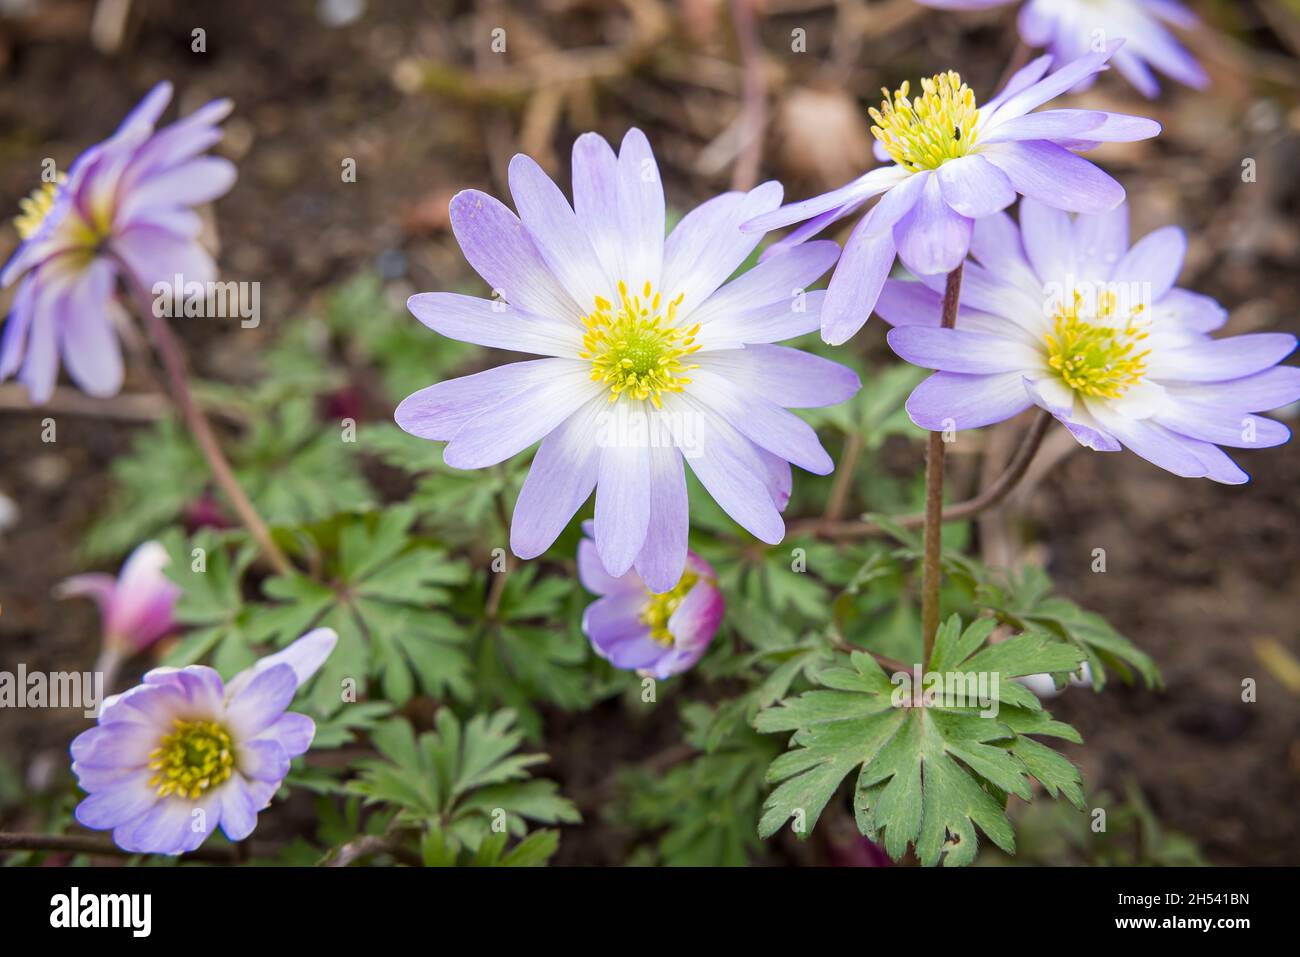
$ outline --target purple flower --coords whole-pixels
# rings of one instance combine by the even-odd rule
[[[683,576],[670,590],[658,593],[649,590],[634,569],[617,578],[607,573],[598,556],[595,542],[585,537],[578,546],[578,576],[586,589],[601,596],[585,610],[582,627],[596,652],[617,668],[635,670],[662,680],[687,670],[700,659],[712,639],[723,616],[724,601],[711,566],[692,551],[688,555]],[[590,535],[590,522],[583,529]]]
[[[150,646],[173,628],[175,606],[182,590],[166,577],[163,570],[170,560],[165,548],[158,542],[150,541],[139,545],[128,558],[117,577],[101,573],[78,575],[65,580],[58,588],[58,597],[84,596],[93,598],[100,607],[105,645],[121,652],[138,652]]]
[[[821,475],[834,467],[812,428],[786,409],[836,404],[858,391],[858,377],[844,366],[773,343],[817,329],[824,292],[804,292],[836,259],[838,247],[832,242],[808,243],[726,282],[758,244],[759,233],[741,233],[739,223],[779,206],[782,190],[777,182],[716,197],[686,215],[665,242],[665,205],[659,170],[644,134],[629,130],[617,156],[603,138],[589,132],[573,148],[574,209],[533,160],[517,154],[509,165],[510,186],[520,216],[481,191],[462,191],[450,202],[451,225],[467,259],[494,291],[491,300],[447,293],[416,294],[407,304],[416,318],[449,338],[548,358],[510,364],[431,386],[405,398],[396,411],[396,423],[415,436],[448,442],[443,460],[456,469],[493,466],[542,440],[514,510],[510,547],[525,560],[544,553],[595,489],[595,545],[609,574],[620,578],[633,567],[651,590],[663,593],[678,584],[687,561],[688,505],[683,459],[725,512],[759,539],[775,544],[785,533],[780,513],[790,495],[791,463]]]
[[[232,842],[246,838],[254,830],[258,812],[267,806],[289,770],[290,759],[306,752],[316,731],[312,719],[286,710],[297,690],[324,663],[338,639],[332,629],[316,629],[276,654],[261,659],[227,684],[210,667],[160,668],[147,673],[142,684],[105,701],[96,726],[77,736],[71,744],[72,769],[88,796],[75,808],[75,819],[90,829],[112,829],[114,842],[125,850],[138,853],[178,854],[196,849],[219,826]]]
[[[48,183],[25,202],[15,224],[23,241],[0,274],[0,287],[19,281],[0,345],[0,381],[16,374],[35,403],[47,401],[57,378],[60,352],[73,380],[90,395],[109,396],[120,390],[123,374],[121,351],[114,325],[125,320],[116,298],[118,279],[124,279],[141,295],[148,295],[159,282],[207,283],[215,277],[215,266],[197,239],[202,222],[191,207],[222,196],[235,181],[235,168],[228,160],[200,155],[221,138],[217,125],[232,109],[229,100],[215,101],[156,133],[153,126],[171,98],[171,84],[162,82],[130,113],[113,136],[81,154],[57,183]]]
[[[916,388],[906,406],[914,422],[929,430],[974,428],[1002,421],[1035,404],[1051,413],[1085,446],[1102,452],[1125,448],[1177,475],[1239,484],[1249,478],[1218,446],[1250,448],[1275,446],[1289,440],[1289,430],[1276,421],[1251,415],[1300,400],[1300,368],[1275,366],[1297,346],[1293,335],[1266,333],[1215,339],[1208,334],[1225,323],[1227,312],[1211,298],[1174,287],[1187,249],[1183,231],[1165,226],[1129,247],[1127,208],[1077,218],[1027,198],[1021,202],[1019,228],[1003,213],[978,221],[963,279],[961,308],[954,329],[939,328],[941,278],[887,282],[876,311],[895,327],[887,337],[894,351],[915,365],[940,370]]]
[[[823,339],[832,344],[844,343],[867,321],[896,255],[918,276],[948,273],[964,260],[969,249],[974,220],[1004,210],[1020,193],[1065,210],[1094,213],[1112,209],[1124,200],[1124,190],[1114,179],[1076,153],[1108,141],[1134,141],[1157,135],[1161,127],[1152,120],[1099,111],[1064,109],[1030,112],[1101,70],[1120,44],[1114,41],[1104,52],[1086,55],[1044,78],[1051,58],[1044,55],[1017,72],[993,101],[978,109],[973,93],[953,71],[923,80],[921,93],[913,98],[906,83],[872,113],[878,156],[883,150],[895,163],[872,171],[841,188],[748,220],[741,229],[761,231],[800,222],[804,224],[767,252],[788,249],[857,210],[878,194],[883,196],[854,229],[829,286],[821,314]]]
[[[1086,54],[1100,38],[1124,38],[1126,46],[1113,57],[1116,69],[1147,97],[1154,97],[1160,92],[1153,68],[1186,85],[1202,90],[1208,83],[1208,77],[1194,58],[1180,44],[1165,24],[1191,30],[1199,25],[1199,19],[1178,0],[1027,0],[1018,15],[1019,34],[1026,45],[1047,49],[1060,63]],[[917,0],[920,4],[943,9],[984,9],[1009,3],[1013,0]]]

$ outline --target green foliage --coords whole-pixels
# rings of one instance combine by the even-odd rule
[[[467,563],[412,537],[413,509],[398,506],[382,512],[345,516],[303,530],[301,546],[308,562],[319,567],[317,577],[300,572],[268,579],[262,588],[274,604],[260,613],[258,624],[263,634],[284,645],[313,627],[332,627],[340,641],[313,686],[311,702],[322,713],[330,715],[342,705],[340,691],[350,681],[359,691],[368,675],[378,679],[385,699],[399,705],[410,699],[418,685],[426,694],[465,697],[470,693],[464,629],[440,608],[449,602],[448,587],[463,584],[468,575]]]
[[[1031,799],[1029,778],[1036,778],[1052,797],[1060,793],[1079,807],[1083,797],[1078,773],[1066,759],[1028,735],[1080,740],[1069,726],[1052,720],[1031,691],[1007,679],[1035,673],[1074,670],[1082,659],[1080,651],[1041,632],[1028,632],[995,644],[987,643],[996,623],[988,619],[976,621],[963,631],[955,615],[940,629],[927,670],[946,676],[938,697],[926,697],[932,689],[927,676],[916,689],[907,681],[893,681],[868,653],[853,652],[849,667],[829,668],[816,675],[819,687],[759,713],[755,725],[762,732],[792,731],[792,749],[773,761],[767,777],[779,786],[768,796],[758,831],[767,837],[792,817],[799,836],[807,836],[847,773],[860,767],[852,801],[860,830],[898,859],[912,843],[923,863],[969,864],[977,849],[976,826],[1008,853],[1014,851],[1014,835],[1004,810],[1006,794]],[[965,694],[954,694],[954,674],[967,681]],[[984,700],[978,702],[971,689],[977,685]]]
[[[476,715],[463,724],[449,709],[440,709],[435,720],[436,730],[418,736],[404,719],[392,719],[377,728],[371,739],[382,757],[358,762],[358,778],[347,786],[349,792],[362,797],[367,805],[382,804],[398,809],[394,824],[419,831],[422,861],[431,867],[458,864],[541,864],[554,852],[557,838],[554,832],[528,833],[527,821],[551,824],[580,822],[581,818],[573,804],[559,795],[553,782],[532,777],[529,769],[549,759],[544,754],[515,754],[523,738],[512,711],[502,710],[490,715]],[[504,853],[507,837],[524,838],[508,853]]]

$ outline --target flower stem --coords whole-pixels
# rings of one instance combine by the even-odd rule
[[[159,316],[146,298],[143,307],[151,338],[165,368],[174,400],[207,462],[215,480],[222,488],[243,523],[251,534],[266,558],[280,575],[293,574],[293,566],[283,552],[274,542],[267,526],[243,490],[223,453],[207,419],[197,404],[189,387],[184,356],[179,344],[163,317]]]
[[[922,666],[928,665],[932,652],[940,615],[941,546],[945,444],[942,432],[931,432],[928,439],[926,466],[926,487],[923,560],[922,569],[922,629],[923,645]],[[941,324],[943,328],[954,328],[956,319],[962,278],[962,266],[958,265],[948,276],[943,300]]]

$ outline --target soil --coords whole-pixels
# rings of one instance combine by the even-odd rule
[[[710,161],[738,105],[739,71],[725,4],[564,0],[510,4],[374,2],[357,24],[324,26],[313,3],[226,2],[194,13],[182,2],[140,3],[116,52],[103,53],[89,44],[89,3],[35,2],[48,16],[0,21],[0,209],[12,208],[37,182],[44,155],[64,164],[111,127],[155,81],[172,79],[184,111],[214,96],[237,102],[223,151],[240,162],[240,180],[214,210],[223,266],[231,277],[262,282],[263,329],[228,338],[196,325],[185,329],[191,356],[205,374],[240,382],[252,353],[317,292],[364,267],[380,269],[395,294],[452,286],[470,277],[446,228],[446,201],[455,190],[473,185],[504,196],[503,164],[519,148],[566,176],[568,143],[589,127],[617,139],[630,124],[647,129],[663,162],[670,201],[683,208],[728,185],[732,163]],[[1111,684],[1101,695],[1071,689],[1054,706],[1088,741],[1074,752],[1091,787],[1118,791],[1135,778],[1164,823],[1193,837],[1216,864],[1300,864],[1295,797],[1300,780],[1300,693],[1266,666],[1260,642],[1272,641],[1299,657],[1300,446],[1240,454],[1253,483],[1239,488],[1178,479],[1128,455],[1071,454],[1002,516],[1019,552],[1045,562],[1064,595],[1099,611],[1159,661],[1167,687],[1158,693]],[[1295,305],[1300,299],[1300,104],[1295,21],[1279,26],[1264,1],[1207,5],[1214,25],[1232,27],[1233,37],[1209,31],[1190,42],[1214,78],[1208,92],[1173,89],[1149,104],[1111,76],[1080,101],[1155,116],[1166,128],[1158,141],[1109,147],[1095,154],[1130,190],[1135,236],[1170,222],[1188,230],[1191,250],[1180,284],[1216,297],[1233,312],[1227,332],[1300,331]],[[952,61],[979,91],[993,87],[1015,50],[1010,11],[940,16],[905,1],[857,4],[868,13],[838,24],[836,5],[771,1],[761,27],[772,99],[761,172],[784,180],[788,196],[805,196],[839,183],[864,161],[863,109],[880,86]],[[57,413],[57,442],[41,442],[43,412],[0,411],[0,491],[17,505],[17,518],[0,536],[0,670],[82,668],[93,659],[97,621],[89,602],[55,602],[52,586],[85,568],[77,544],[110,489],[107,469],[137,426],[114,419]],[[585,716],[552,716],[558,776],[566,792],[586,792],[621,761],[642,760],[675,744],[673,727],[635,727],[611,705],[584,731]],[[66,771],[66,743],[85,723],[73,712],[19,712],[0,720],[0,756],[33,793]],[[614,862],[624,839],[595,816],[563,843],[561,862]],[[127,391],[158,389],[146,361],[132,361]],[[850,346],[883,355],[883,327],[873,323]],[[7,807],[0,824],[39,827],[19,807]],[[807,29],[809,54],[785,54],[795,28]],[[487,40],[498,23],[507,30],[507,53],[491,54]],[[554,67],[556,50],[571,50],[576,80]],[[342,163],[356,160],[356,183],[341,182]],[[206,53],[191,50],[195,28],[206,29]],[[1095,548],[1106,549],[1106,572],[1091,571]],[[1242,701],[1246,678],[1257,681],[1257,701]],[[1243,183],[1244,161],[1255,160],[1256,180]],[[429,63],[453,64],[442,74],[420,72]],[[16,239],[2,231],[0,256]],[[612,62],[588,61],[602,47]]]

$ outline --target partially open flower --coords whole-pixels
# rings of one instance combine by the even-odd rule
[[[1021,203],[1019,227],[1004,212],[977,222],[955,329],[939,328],[942,279],[933,276],[919,282],[888,281],[876,311],[896,327],[887,338],[895,353],[918,366],[940,370],[916,387],[906,406],[914,422],[929,430],[973,428],[1001,421],[1035,404],[1053,414],[1083,445],[1101,451],[1129,450],[1174,474],[1236,484],[1249,478],[1219,447],[1265,448],[1286,442],[1291,434],[1280,422],[1252,415],[1300,400],[1300,368],[1276,366],[1296,348],[1295,336],[1269,332],[1216,339],[1209,334],[1225,323],[1228,313],[1211,298],[1174,287],[1187,247],[1182,230],[1167,226],[1129,246],[1127,207],[1097,216],[1071,216],[1028,198]]]
[[[578,567],[581,583],[590,591],[602,596],[584,612],[583,629],[597,653],[619,668],[635,670],[662,680],[691,668],[702,656],[716,631],[725,609],[712,567],[693,552],[688,552],[686,567],[679,582],[667,592],[652,593],[633,569],[617,579],[607,573],[597,555],[593,540],[584,537],[578,548]]]
[[[803,224],[767,252],[778,255],[881,197],[853,231],[831,281],[821,313],[822,337],[831,344],[843,344],[866,322],[897,256],[917,276],[949,273],[967,257],[975,220],[1010,207],[1020,194],[1068,211],[1095,213],[1115,208],[1126,196],[1119,183],[1079,154],[1104,142],[1136,141],[1156,135],[1161,127],[1153,120],[1101,111],[1070,109],[1035,110],[1103,69],[1122,41],[1114,41],[1102,52],[1089,54],[1045,76],[1052,57],[1044,55],[1017,72],[999,94],[982,105],[957,73],[950,71],[923,80],[915,93],[906,82],[871,113],[878,159],[893,159],[892,165],[871,171],[839,189],[753,217],[741,229],[763,231],[797,223]]]
[[[267,806],[289,770],[290,760],[307,750],[315,734],[315,723],[305,715],[286,711],[299,687],[323,664],[338,640],[332,629],[316,629],[279,652],[261,659],[227,683],[210,667],[160,668],[146,673],[142,684],[104,701],[96,726],[77,736],[71,744],[72,769],[87,796],[75,809],[76,820],[90,829],[112,829],[114,842],[126,851],[178,855],[196,848],[219,826],[232,842],[246,838],[255,829],[258,812]]]
[[[1023,42],[1031,47],[1046,48],[1060,63],[1086,54],[1099,38],[1125,38],[1126,44],[1114,57],[1115,68],[1144,95],[1154,98],[1160,90],[1153,69],[1197,90],[1208,85],[1208,77],[1192,55],[1181,45],[1166,25],[1189,29],[1198,25],[1198,18],[1180,0],[1027,0],[1019,10],[1018,27]],[[979,10],[1007,4],[1015,0],[916,0],[924,5],[942,9]]]
[[[174,609],[182,590],[162,572],[170,558],[161,543],[150,541],[139,545],[128,558],[117,577],[101,573],[84,574],[65,579],[56,590],[59,597],[83,596],[93,598],[99,606],[102,620],[104,646],[120,653],[138,652],[150,646],[174,627]]]
[[[235,166],[225,159],[201,155],[222,137],[217,125],[232,109],[229,100],[214,101],[160,131],[153,128],[173,94],[170,83],[160,83],[129,114],[113,136],[83,153],[56,182],[48,182],[23,204],[15,223],[23,241],[0,274],[0,287],[20,280],[0,345],[0,381],[14,375],[27,386],[31,401],[42,404],[53,392],[61,355],[73,380],[91,396],[110,396],[120,390],[123,374],[121,350],[114,324],[121,321],[122,308],[117,299],[119,279],[150,295],[156,283],[207,283],[216,277],[214,263],[198,241],[202,221],[192,207],[224,195],[236,178]]]

